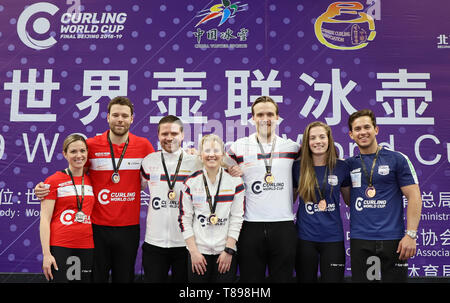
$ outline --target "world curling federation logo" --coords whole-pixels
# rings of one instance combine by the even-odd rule
[[[364,11],[364,6],[358,2],[335,2],[328,6],[327,11],[317,18],[314,26],[317,39],[324,45],[331,49],[346,50],[356,50],[366,47],[370,41],[373,41],[376,35],[374,18]],[[365,9],[367,12],[370,6]]]

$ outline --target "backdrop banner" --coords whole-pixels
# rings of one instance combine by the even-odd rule
[[[446,0],[422,1],[382,0],[345,1],[205,0],[172,1],[164,0],[138,0],[130,1],[88,0],[47,1],[5,0],[0,3],[0,239],[0,272],[42,272],[42,252],[39,237],[40,202],[32,192],[36,184],[68,165],[62,154],[62,142],[67,135],[78,132],[90,138],[107,130],[107,103],[115,96],[128,96],[135,105],[135,117],[130,132],[147,138],[158,149],[157,124],[163,115],[171,114],[179,116],[185,124],[185,146],[196,147],[202,135],[215,132],[228,144],[255,131],[249,106],[258,96],[269,95],[278,103],[280,110],[279,135],[300,143],[304,129],[308,123],[319,119],[331,126],[340,158],[346,158],[360,152],[348,134],[347,119],[352,112],[366,108],[373,110],[380,128],[378,142],[409,157],[418,175],[423,201],[421,220],[418,231],[417,255],[408,261],[409,277],[450,276],[450,165],[450,117],[447,110],[450,97],[450,3]],[[350,275],[349,208],[341,202],[347,258],[345,275]],[[144,238],[147,209],[152,206],[151,197],[146,190],[141,195],[141,244]],[[139,251],[135,272],[141,272],[141,255]]]

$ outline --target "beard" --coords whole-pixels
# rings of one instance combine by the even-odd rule
[[[130,128],[124,125],[122,129],[117,131],[116,126],[114,126],[110,125],[110,129],[113,134],[117,136],[123,136],[128,133],[129,129]]]

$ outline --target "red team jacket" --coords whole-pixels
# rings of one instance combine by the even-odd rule
[[[94,248],[91,220],[91,215],[95,201],[91,181],[89,176],[85,175],[84,182],[85,197],[82,206],[82,211],[88,217],[82,222],[78,222],[74,221],[75,215],[78,210],[74,186],[69,175],[59,171],[47,178],[44,183],[50,185],[50,192],[44,199],[55,200],[55,204],[50,226],[50,245],[71,248],[84,248],[82,249]],[[80,199],[83,191],[81,191],[82,177],[74,177],[74,179]]]
[[[138,225],[140,216],[140,194],[141,190],[140,175],[140,168],[143,158],[154,151],[154,149],[150,142],[145,138],[136,136],[129,132],[129,143],[119,170],[120,178],[120,183],[113,183],[111,177],[114,171],[110,154],[110,149],[107,137],[109,130],[102,134],[88,139],[87,141],[89,153],[88,154],[89,161],[87,165],[89,168],[89,174],[92,181],[94,194],[96,201],[92,214],[92,224],[108,226],[119,226]],[[114,156],[117,163],[123,150],[125,143],[118,145],[113,144]]]

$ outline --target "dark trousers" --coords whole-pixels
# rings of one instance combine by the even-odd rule
[[[406,260],[399,260],[399,255],[396,251],[400,240],[372,240],[350,239],[352,282],[407,282],[408,270],[408,265]]]
[[[139,245],[140,231],[139,225],[123,226],[124,227],[103,226],[92,224],[93,228],[94,244],[94,255],[93,282],[105,283],[109,281],[109,273],[111,270],[112,283],[130,283],[134,282],[136,256]]]
[[[262,283],[266,281],[266,269],[268,266],[269,278],[269,282],[276,283],[286,283],[293,282],[293,272],[295,263],[296,247],[297,240],[296,229],[293,221],[273,222],[252,222],[244,221],[239,238],[238,245],[238,258],[240,277],[240,281],[246,283]]]
[[[345,247],[343,241],[337,242],[315,242],[298,239],[297,246],[296,266],[295,266],[297,282],[304,283],[311,283],[318,282],[318,269],[320,266],[320,282],[335,283],[344,281],[345,263]]]
[[[52,267],[53,280],[50,282],[61,283],[88,283],[92,281],[93,252],[93,249],[84,249],[70,248],[55,246],[50,246],[50,251],[56,261],[58,268],[58,272]]]
[[[142,246],[142,263],[144,270],[144,282],[151,283],[163,283],[167,282],[182,283],[187,283],[187,268],[188,252],[186,247],[165,248],[160,247],[144,242]],[[171,269],[171,274],[169,277],[169,269]]]
[[[228,272],[221,274],[218,270],[218,265],[217,260],[220,255],[207,255],[203,254],[207,262],[206,271],[204,275],[200,275],[192,271],[192,266],[191,257],[188,252],[188,281],[191,283],[230,283],[235,282],[236,278],[237,264],[236,256],[232,256],[232,260],[230,268]]]

